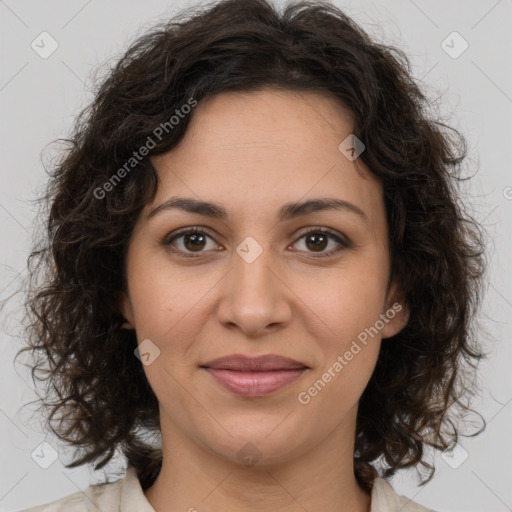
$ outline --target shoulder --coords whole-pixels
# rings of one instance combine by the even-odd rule
[[[120,507],[122,486],[126,479],[125,477],[112,483],[93,485],[90,486],[82,492],[80,491],[51,502],[26,509],[19,512],[86,512],[92,509],[104,512],[119,511]]]
[[[436,512],[419,504],[404,496],[397,494],[391,484],[385,478],[376,478],[374,482],[371,498],[372,498],[371,512]]]
[[[82,494],[78,492],[73,494],[52,502],[37,506],[22,510],[21,512],[62,512],[66,511],[73,512],[85,512],[86,510]]]

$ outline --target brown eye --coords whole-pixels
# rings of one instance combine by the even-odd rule
[[[305,250],[306,252],[315,253],[317,257],[331,256],[346,248],[350,247],[350,243],[346,241],[336,234],[328,230],[321,228],[314,228],[309,230],[299,238],[299,241],[304,239]],[[334,247],[329,251],[325,251],[331,242]]]
[[[212,237],[205,232],[196,228],[190,228],[174,234],[169,238],[162,242],[164,246],[170,246],[173,252],[185,257],[195,257],[212,250],[219,250]],[[299,252],[313,253],[315,257],[322,257],[333,256],[342,250],[350,247],[350,243],[339,236],[335,233],[323,228],[314,228],[309,230],[298,239],[298,241],[304,240],[305,249],[301,249]],[[326,251],[330,244],[334,246],[331,250]],[[211,241],[212,245],[208,247],[208,241]]]
[[[183,243],[187,250],[195,251],[203,249],[205,245],[205,238],[204,234],[200,233],[190,233],[192,234],[187,234],[183,236]]]
[[[180,253],[184,256],[189,256],[196,252],[199,255],[207,250],[208,250],[208,241],[211,241],[211,245],[210,249],[214,249],[218,247],[213,241],[212,237],[204,232],[197,229],[188,229],[183,231],[182,231],[175,234],[170,238],[164,241],[162,245],[173,247],[173,252]]]
[[[327,235],[321,233],[313,233],[306,236],[306,246],[314,251],[320,251],[324,250],[327,245],[329,240]]]

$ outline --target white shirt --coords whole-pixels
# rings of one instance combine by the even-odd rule
[[[72,494],[50,503],[30,508],[19,512],[99,512],[155,512],[155,511],[146,498],[141,487],[134,468],[129,466],[124,477],[112,483],[89,486],[85,491]],[[375,479],[371,495],[371,512],[435,512],[420,505],[396,493],[388,481],[382,478]]]

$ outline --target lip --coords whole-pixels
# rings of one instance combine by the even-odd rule
[[[301,376],[309,367],[295,360],[277,355],[266,355],[253,358],[238,354],[219,358],[200,366],[205,370],[222,386],[229,391],[239,396],[251,398],[265,396],[289,386]]]
[[[308,368],[283,370],[248,372],[221,369],[205,368],[206,371],[219,383],[226,389],[237,395],[248,398],[261,397],[275,392],[288,386],[302,375]]]
[[[243,372],[265,372],[281,370],[295,370],[308,368],[307,365],[293,359],[278,355],[272,354],[253,357],[246,356],[242,354],[235,354],[228,356],[224,356],[205,363],[201,367],[216,369],[229,370]]]

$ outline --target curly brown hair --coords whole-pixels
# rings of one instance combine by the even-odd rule
[[[335,5],[319,1],[288,4],[280,12],[265,0],[224,0],[200,9],[196,7],[160,24],[137,39],[111,69],[96,90],[93,102],[79,114],[64,153],[49,172],[48,187],[40,201],[46,206],[43,234],[28,258],[30,291],[26,302],[27,344],[18,354],[30,350],[32,377],[47,384],[41,400],[51,432],[81,452],[67,468],[91,462],[100,470],[119,449],[136,469],[143,489],[152,486],[162,463],[162,451],[143,436],[160,431],[158,402],[134,353],[137,346],[135,331],[121,328],[125,320],[118,307],[120,294],[126,290],[125,256],[135,222],[143,207],[154,198],[159,181],[149,158],[172,150],[183,138],[193,112],[171,128],[168,119],[192,97],[199,103],[203,98],[227,91],[254,91],[268,86],[291,91],[324,91],[354,112],[353,132],[366,146],[359,158],[383,184],[391,255],[390,279],[396,279],[411,317],[402,331],[383,342],[376,368],[359,402],[354,460],[356,479],[368,491],[378,473],[372,461],[385,463],[384,477],[392,476],[399,469],[421,465],[430,470],[429,482],[436,469],[425,460],[424,448],[447,449],[456,442],[461,429],[453,420],[456,413],[472,411],[463,399],[475,394],[476,384],[466,379],[484,355],[477,343],[476,314],[481,301],[485,263],[483,228],[467,213],[459,191],[461,163],[468,154],[464,136],[429,113],[430,102],[412,77],[409,60],[402,51],[376,42]],[[151,137],[155,146],[104,193],[105,185],[134,154],[134,150],[146,145]],[[167,126],[162,137],[154,137],[157,126]]]

